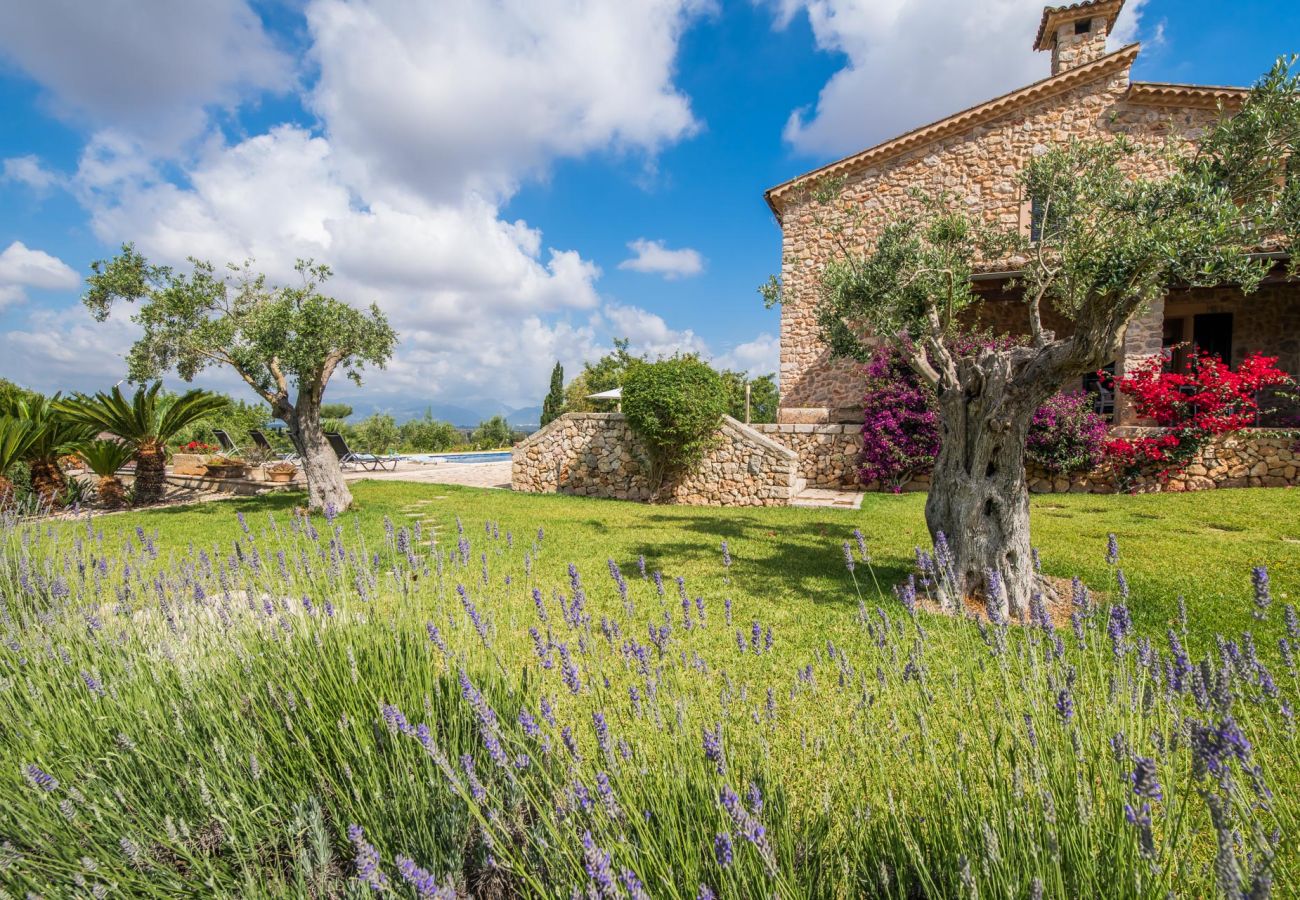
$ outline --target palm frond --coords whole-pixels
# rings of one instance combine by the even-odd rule
[[[101,477],[111,476],[130,460],[135,450],[131,445],[116,439],[97,439],[87,443],[78,454],[92,472]]]

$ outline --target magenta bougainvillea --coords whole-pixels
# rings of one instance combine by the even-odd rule
[[[1057,393],[1034,413],[1026,442],[1026,457],[1052,474],[1066,474],[1091,470],[1103,463],[1107,436],[1107,425],[1104,418],[1094,412],[1091,395],[1078,391]]]
[[[897,493],[915,476],[929,470],[939,450],[939,417],[933,392],[918,377],[891,346],[884,346],[876,351],[866,368],[867,388],[864,403],[863,448],[860,459],[860,476],[864,482],[878,482]]]
[[[898,493],[911,479],[930,470],[939,451],[941,429],[937,401],[931,388],[923,382],[890,345],[878,348],[865,368],[867,383],[864,404],[863,444],[859,474],[864,483],[876,482],[885,488]],[[1092,411],[1089,395],[1077,392],[1056,394],[1035,413],[1026,444],[1026,458],[1055,475],[1091,470],[1102,462],[1106,438],[1106,421]],[[1001,348],[1016,343],[1014,338],[977,334],[958,337],[954,347],[960,352],[974,352],[987,345]]]

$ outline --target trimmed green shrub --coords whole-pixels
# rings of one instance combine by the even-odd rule
[[[698,463],[713,442],[715,433],[727,408],[727,394],[721,378],[711,367],[694,357],[676,357],[633,367],[629,372],[623,387],[622,408],[632,430],[646,442],[651,455],[651,482],[653,491],[657,493],[665,478],[687,471]]]

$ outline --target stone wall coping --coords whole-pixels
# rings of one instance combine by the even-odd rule
[[[791,434],[800,433],[823,434],[858,434],[861,430],[861,425],[839,423],[827,424],[779,423],[759,423],[750,426],[763,433]]]
[[[784,445],[767,437],[752,426],[748,426],[728,415],[723,415],[723,429],[730,429],[747,440],[760,446],[790,461],[797,462],[798,454]]]

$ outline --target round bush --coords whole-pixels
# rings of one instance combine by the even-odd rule
[[[623,386],[622,409],[632,430],[646,442],[652,456],[652,479],[656,490],[666,474],[686,470],[698,463],[713,441],[715,433],[727,408],[727,395],[721,378],[710,366],[693,357],[676,357],[633,367],[628,373]]]

